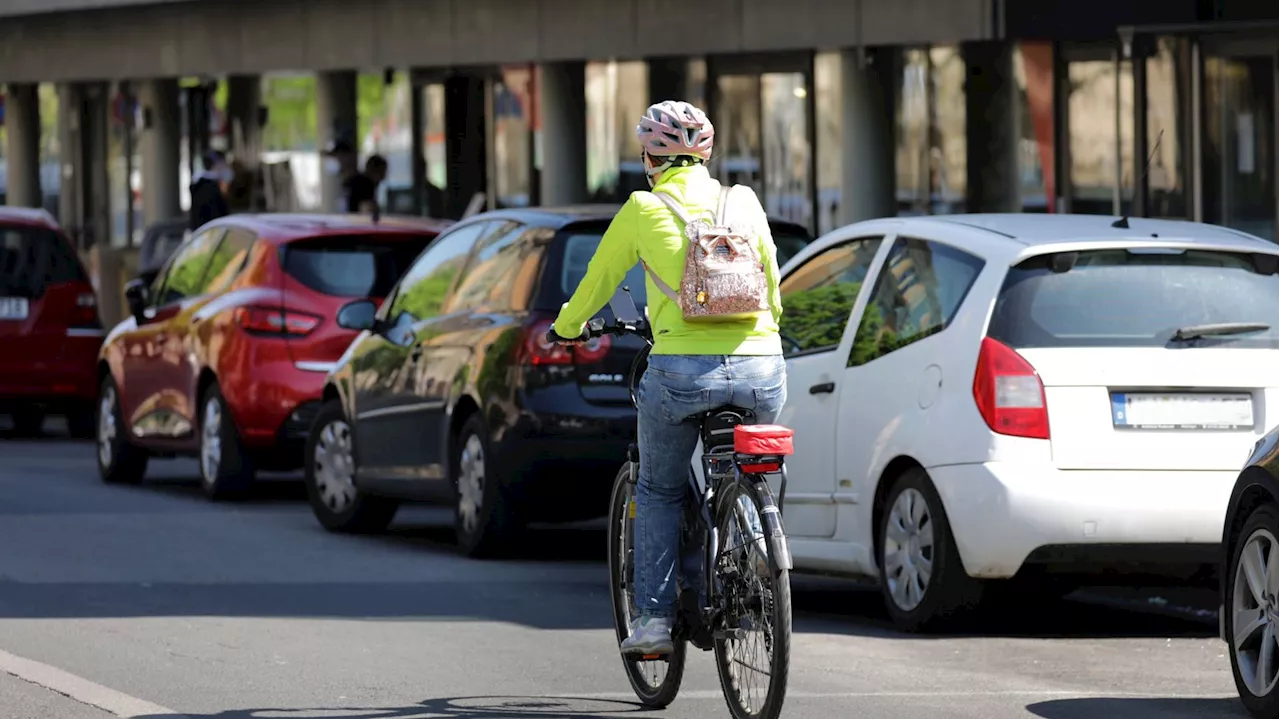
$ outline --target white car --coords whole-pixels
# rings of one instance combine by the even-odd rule
[[[1031,589],[1068,574],[1215,563],[1225,510],[1242,458],[1280,415],[1280,309],[1276,244],[1225,228],[1197,223],[1078,215],[990,214],[881,219],[846,226],[817,239],[782,268],[783,328],[789,395],[778,423],[795,428],[796,453],[789,459],[784,518],[796,569],[877,577],[893,620],[903,629],[919,630],[974,606],[984,590],[1019,585],[995,580],[1030,578]]]

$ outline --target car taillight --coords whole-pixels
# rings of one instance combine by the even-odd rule
[[[76,302],[70,320],[70,326],[76,328],[88,328],[97,329],[101,328],[95,293],[90,289],[80,291],[76,297]]]
[[[578,362],[586,364],[598,362],[606,356],[611,348],[611,339],[607,336],[598,337],[584,343],[567,346],[546,342],[545,336],[553,324],[553,320],[541,320],[528,328],[524,345],[526,363],[534,365],[566,365]]]
[[[322,317],[297,311],[263,307],[240,307],[235,312],[235,321],[240,327],[250,332],[264,334],[296,336],[305,336],[314,330],[320,323]]]
[[[993,431],[1005,435],[1043,439],[1049,439],[1049,424],[1043,384],[1034,368],[1013,349],[991,338],[983,338],[973,383],[973,394],[978,408],[984,420]]]

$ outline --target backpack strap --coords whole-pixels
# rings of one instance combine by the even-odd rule
[[[719,202],[716,215],[716,224],[722,227],[725,226],[726,215],[728,206],[728,200],[732,190],[738,186],[736,184],[731,186],[722,186],[721,189]]]
[[[656,189],[651,192],[678,217],[683,224],[687,225],[693,220],[681,205],[669,194],[664,190]],[[680,303],[677,293],[655,273],[643,259],[641,259],[642,266],[654,283],[655,287],[674,303]],[[726,198],[731,188],[722,187],[720,204],[718,210],[718,215],[723,215]]]
[[[675,198],[663,190],[654,190],[652,193],[661,201],[686,225],[690,223],[692,219],[683,208],[675,199]]]

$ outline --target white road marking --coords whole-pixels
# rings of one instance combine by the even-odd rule
[[[66,696],[78,702],[96,707],[124,719],[133,719],[137,717],[163,717],[167,719],[189,719],[184,715],[156,704],[123,693],[67,672],[56,667],[22,657],[0,650],[0,670],[23,680]]]

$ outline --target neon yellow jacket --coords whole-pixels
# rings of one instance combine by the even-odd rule
[[[642,258],[669,287],[678,288],[684,271],[685,244],[682,225],[667,206],[650,192],[634,191],[607,228],[583,279],[570,299],[562,307],[554,326],[556,333],[564,337],[579,337],[588,321],[609,301],[627,272]],[[771,311],[740,322],[685,323],[679,306],[658,290],[646,272],[648,312],[654,333],[653,354],[724,355],[769,355],[782,353],[778,322],[783,310],[778,289],[779,273],[776,250],[765,214],[750,188],[744,187],[734,190],[728,210],[731,218],[754,223],[769,282]],[[702,165],[668,168],[654,188],[666,191],[693,216],[714,213],[719,199],[719,185]]]

